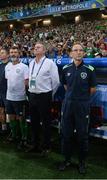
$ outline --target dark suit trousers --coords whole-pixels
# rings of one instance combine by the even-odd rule
[[[40,122],[42,122],[42,126],[43,140],[43,144],[42,142],[43,148],[49,149],[47,148],[50,148],[51,131],[51,110],[52,96],[52,92],[48,92],[46,93],[37,94],[33,93],[30,93],[29,99],[30,111],[31,122],[32,128],[33,138],[33,142],[35,146],[37,146],[41,144],[40,139]]]

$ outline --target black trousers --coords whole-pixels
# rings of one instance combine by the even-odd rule
[[[33,136],[33,140],[34,146],[39,146],[41,144],[40,141],[40,122],[42,122],[42,126],[43,142],[42,144],[43,148],[47,148],[46,149],[50,148],[51,131],[51,110],[52,96],[52,92],[47,92],[49,93],[34,94],[36,93],[30,93],[29,99],[30,113],[32,129]]]
[[[62,111],[61,127],[62,137],[62,152],[64,155],[66,160],[70,159],[72,155],[73,151],[73,147],[72,140],[74,133],[74,129],[76,129],[77,137],[78,137],[78,141],[79,149],[78,147],[79,153],[79,161],[85,160],[87,156],[88,148],[88,135],[89,117],[89,102],[85,101],[83,102],[79,101],[77,102],[66,99],[65,99],[63,104]]]

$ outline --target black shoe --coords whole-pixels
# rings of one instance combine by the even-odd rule
[[[26,140],[22,140],[18,143],[17,148],[19,150],[21,150],[27,148],[27,141]]]
[[[64,161],[60,164],[58,168],[60,171],[64,171],[66,169],[72,165],[70,164],[72,164],[70,160],[68,161]]]
[[[86,166],[84,162],[81,162],[79,165],[79,173],[81,174],[85,174],[86,172]]]
[[[5,141],[4,139],[4,143],[9,144],[13,143],[16,144],[17,143],[17,139],[12,137],[7,138]]]
[[[29,147],[24,151],[27,153],[31,153],[35,152],[35,147],[31,146]]]
[[[44,149],[43,151],[42,149],[41,156],[44,157],[48,156],[51,151],[50,149]]]
[[[24,151],[27,153],[41,153],[42,152],[40,148],[35,146],[31,146],[29,147]]]

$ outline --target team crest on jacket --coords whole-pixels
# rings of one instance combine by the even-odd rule
[[[87,75],[87,73],[85,72],[83,72],[80,74],[82,79],[86,79]]]

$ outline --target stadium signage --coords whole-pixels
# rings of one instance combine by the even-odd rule
[[[64,12],[68,11],[66,12],[70,11],[68,12],[75,10],[81,9],[85,9],[89,8],[89,2],[85,3],[83,3],[71,5],[67,6],[69,5],[64,6],[60,6],[52,7],[49,8],[49,13],[63,12]]]
[[[93,0],[89,1],[78,3],[73,4],[69,5],[58,6],[54,7],[50,7],[48,11],[50,12],[48,13],[52,13],[61,12],[59,13],[64,12],[69,12],[81,10],[84,10],[98,8],[103,8],[107,6],[107,0]]]
[[[43,8],[33,14],[33,16],[53,15],[59,13],[57,14],[61,13],[60,14],[62,13],[73,12],[85,10],[92,9],[101,8],[105,8],[107,5],[107,0],[92,0],[90,1],[89,1],[77,3],[72,4],[68,5],[50,6],[52,7]]]
[[[11,12],[7,14],[1,14],[0,19],[0,21],[10,20],[17,19],[27,18],[34,17],[49,15],[53,15],[53,16],[57,14],[65,13],[70,12],[82,11],[83,10],[94,9],[99,8],[99,9],[107,7],[107,0],[93,0],[89,1],[77,3],[72,4],[68,5],[64,5],[54,6],[43,8],[35,9],[35,8],[31,10],[25,9],[23,11],[17,12]]]

